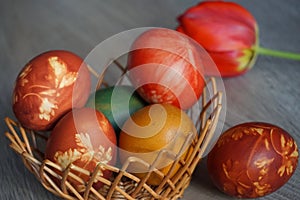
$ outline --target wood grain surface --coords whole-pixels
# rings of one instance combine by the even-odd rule
[[[0,116],[1,120],[0,127],[1,134],[0,139],[0,199],[6,200],[33,199],[53,200],[58,198],[45,190],[37,180],[24,166],[20,158],[8,147],[9,143],[3,133],[8,130],[2,119],[6,116],[14,117],[11,107],[12,90],[16,76],[25,63],[38,54],[45,51],[55,49],[64,49],[72,51],[84,58],[97,44],[115,34],[133,28],[154,26],[174,29],[177,24],[176,17],[190,6],[194,5],[199,1],[191,0],[180,1],[176,0],[153,1],[147,0],[93,0],[85,1],[75,0],[71,1],[63,0],[44,1],[30,0],[25,1],[17,0],[1,0],[0,5],[0,45],[1,49],[0,58],[0,92]],[[264,56],[259,56],[254,68],[243,76],[223,79],[226,90],[226,116],[224,130],[236,124],[248,121],[262,121],[275,124],[287,130],[296,140],[300,146],[300,62]],[[259,25],[261,45],[265,47],[296,52],[300,53],[300,0],[279,1],[269,0],[255,0],[249,1],[235,0],[253,13]],[[232,199],[217,190],[211,183],[203,160],[196,169],[191,184],[185,192],[183,199],[188,200],[200,199],[213,200]],[[287,184],[274,193],[259,199],[285,200],[300,199],[300,168],[299,166],[294,175]]]

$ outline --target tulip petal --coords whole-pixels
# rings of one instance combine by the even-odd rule
[[[256,22],[252,15],[244,8],[234,3],[224,2],[203,2],[189,9],[182,15],[178,19],[181,25],[176,29],[190,36],[203,46],[207,51],[232,51],[232,50],[249,48],[256,42]]]
[[[249,70],[248,69],[252,67],[249,63],[252,60],[253,52],[254,51],[246,49],[248,50],[238,51],[218,52],[209,52],[209,53],[211,57],[214,61],[217,66],[220,73],[223,77],[226,77],[239,75],[244,73]],[[204,65],[206,75],[211,75],[215,76],[220,74],[216,74],[215,69],[211,69],[205,66]]]

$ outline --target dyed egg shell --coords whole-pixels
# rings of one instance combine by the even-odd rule
[[[197,44],[185,35],[173,30],[161,28],[156,28],[143,32],[134,42],[132,46],[131,51],[128,56],[128,62],[127,67],[129,71],[129,76],[132,83],[142,97],[149,103],[168,103],[180,108],[186,110],[193,106],[198,100],[202,93],[205,83],[203,73],[203,55],[201,54],[202,50],[197,49]]]
[[[152,164],[157,157],[161,150],[165,150],[177,155],[189,136],[191,140],[196,136],[197,132],[192,120],[180,109],[170,104],[152,104],[141,109],[134,113],[125,123],[120,134],[119,141],[119,150],[120,160],[123,165],[129,157],[135,157],[143,160],[150,164]],[[156,166],[165,176],[169,171],[175,159],[166,154],[162,154],[160,159],[157,160]],[[145,177],[148,170],[148,168],[138,162],[132,162],[127,170],[140,178]],[[163,178],[155,173],[152,173],[147,181],[148,184],[153,185],[159,185]],[[192,148],[187,148],[191,145],[188,144],[185,149],[182,150],[182,155],[179,155],[182,160],[186,160],[190,155]],[[171,177],[175,175],[178,170],[182,167],[182,163],[177,163],[170,175]]]
[[[105,116],[100,112],[90,108],[82,108],[80,109],[75,109],[64,116],[56,125],[51,133],[46,145],[45,158],[50,160],[59,165],[64,169],[68,167],[68,165],[72,163],[82,168],[92,172],[99,163],[114,165],[116,161],[116,136],[113,128]],[[68,179],[75,187],[78,191],[83,192],[86,187],[74,179],[68,177]],[[108,179],[112,174],[109,170],[101,169],[98,175]],[[88,182],[90,177],[80,172],[71,170],[75,174],[76,174],[85,181]],[[99,188],[104,184],[99,181],[94,183],[94,188]]]
[[[80,57],[71,52],[55,50],[46,52],[39,55],[30,60],[20,72],[16,80],[13,95],[13,110],[17,119],[24,127],[38,131],[42,131],[51,129],[57,121],[60,118],[72,108],[79,108],[84,106],[90,94],[91,81],[90,78],[90,73],[86,65]]]
[[[131,114],[138,110],[147,105],[147,103],[135,92],[133,87],[129,86],[114,86],[97,90],[96,93],[92,94],[89,99],[86,105],[88,107],[94,108],[102,112],[106,116],[113,126],[117,135],[120,131],[120,127],[122,127],[125,121],[129,118]]]
[[[284,130],[272,124],[255,122],[251,122],[238,125],[227,130],[220,138],[212,150],[208,155],[207,166],[213,182],[220,190],[229,195],[241,198],[254,198],[264,196],[275,191],[285,184],[290,178],[296,169],[298,161],[298,151],[296,143],[292,137]]]

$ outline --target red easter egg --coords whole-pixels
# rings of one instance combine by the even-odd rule
[[[35,57],[26,64],[17,77],[13,94],[13,110],[18,121],[25,127],[30,129],[39,131],[51,129],[58,120],[72,108],[79,108],[84,106],[89,96],[91,84],[90,73],[86,65],[80,57],[69,51],[53,50],[41,54]]]
[[[212,150],[208,155],[207,166],[213,182],[219,189],[229,195],[241,198],[255,198],[267,195],[275,191],[285,184],[292,176],[296,169],[298,161],[298,150],[295,140],[283,129],[274,125],[266,123],[252,122],[238,125],[227,130],[220,138]]]
[[[90,108],[82,108],[80,109],[75,109],[64,116],[57,124],[54,128],[47,142],[45,154],[45,158],[50,160],[59,165],[65,170],[71,163],[91,172],[91,174],[98,164],[103,164],[114,165],[116,161],[116,136],[112,126],[104,115],[100,112]],[[81,192],[84,191],[85,186],[79,182],[69,177],[70,182]],[[113,174],[109,171],[101,168],[98,175],[107,179]],[[90,177],[82,173],[70,170],[75,174],[76,174],[86,182],[88,182]],[[104,185],[100,182],[95,182],[94,186],[98,188]]]
[[[147,31],[140,35],[134,42],[132,46],[132,50],[129,54],[128,61],[129,76],[131,81],[136,88],[138,93],[147,101],[150,103],[168,103],[183,109],[187,109],[194,105],[202,94],[204,84],[202,55],[200,53],[197,48],[196,43],[192,41],[189,37],[173,30],[160,28],[155,28]]]

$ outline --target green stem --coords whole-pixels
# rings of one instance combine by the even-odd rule
[[[287,59],[300,60],[300,54],[288,52],[275,50],[265,48],[258,46],[255,49],[256,53],[258,54],[271,56],[285,58]]]

